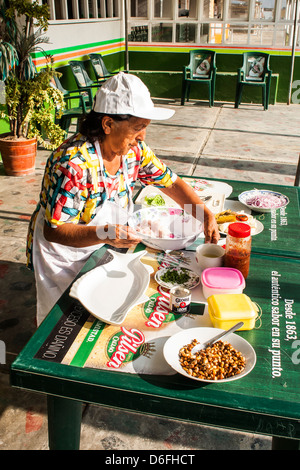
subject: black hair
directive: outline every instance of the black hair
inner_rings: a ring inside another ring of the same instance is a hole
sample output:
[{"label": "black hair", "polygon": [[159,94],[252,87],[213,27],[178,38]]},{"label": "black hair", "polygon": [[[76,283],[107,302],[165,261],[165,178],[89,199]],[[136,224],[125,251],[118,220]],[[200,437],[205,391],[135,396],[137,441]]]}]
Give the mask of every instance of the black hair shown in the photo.
[{"label": "black hair", "polygon": [[102,120],[104,116],[108,116],[117,121],[123,121],[128,120],[133,116],[129,115],[116,115],[100,113],[91,110],[90,113],[86,114],[80,124],[79,132],[86,137],[92,144],[97,140],[102,141],[105,135],[102,124]]}]

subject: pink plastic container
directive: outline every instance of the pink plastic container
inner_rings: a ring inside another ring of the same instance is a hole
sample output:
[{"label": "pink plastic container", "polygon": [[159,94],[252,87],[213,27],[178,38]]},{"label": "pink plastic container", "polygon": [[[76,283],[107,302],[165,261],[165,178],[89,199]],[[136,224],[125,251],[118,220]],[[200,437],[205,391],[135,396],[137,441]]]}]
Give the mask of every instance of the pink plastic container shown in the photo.
[{"label": "pink plastic container", "polygon": [[221,294],[238,294],[242,293],[245,287],[245,280],[243,276],[240,271],[234,268],[226,267],[214,267],[205,269],[202,273],[201,278],[204,295],[206,299],[212,295]]}]

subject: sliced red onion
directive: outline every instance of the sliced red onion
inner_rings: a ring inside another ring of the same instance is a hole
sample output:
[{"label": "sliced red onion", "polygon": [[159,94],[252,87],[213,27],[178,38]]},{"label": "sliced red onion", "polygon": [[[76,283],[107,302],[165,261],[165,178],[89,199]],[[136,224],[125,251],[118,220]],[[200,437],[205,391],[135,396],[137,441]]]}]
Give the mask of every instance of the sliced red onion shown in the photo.
[{"label": "sliced red onion", "polygon": [[256,195],[251,197],[246,200],[246,204],[250,206],[252,206],[264,208],[278,208],[280,207],[286,202],[284,197],[282,196],[278,196],[271,194],[259,194],[261,195]]}]

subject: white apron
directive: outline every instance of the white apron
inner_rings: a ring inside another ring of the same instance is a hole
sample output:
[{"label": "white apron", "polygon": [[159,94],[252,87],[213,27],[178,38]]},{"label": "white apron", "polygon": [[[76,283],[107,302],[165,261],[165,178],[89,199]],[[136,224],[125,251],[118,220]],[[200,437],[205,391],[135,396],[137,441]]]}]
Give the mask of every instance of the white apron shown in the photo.
[{"label": "white apron", "polygon": [[[34,232],[33,245],[33,263],[35,275],[37,296],[37,325],[39,326],[49,312],[80,271],[87,260],[92,253],[105,244],[101,243],[92,246],[81,248],[76,248],[55,243],[48,242],[43,235],[45,209],[41,207],[38,213]],[[123,173],[126,190],[128,197],[128,205],[126,209],[121,208],[118,204],[112,201],[106,200],[96,211],[95,217],[87,224],[93,226],[98,225],[102,226],[108,224],[126,224],[129,216],[133,210],[133,203],[129,186],[128,172],[125,157],[123,157]],[[96,150],[98,155],[100,167],[102,172],[105,190],[107,191],[105,181],[103,160],[101,154],[100,146],[97,141]]]}]

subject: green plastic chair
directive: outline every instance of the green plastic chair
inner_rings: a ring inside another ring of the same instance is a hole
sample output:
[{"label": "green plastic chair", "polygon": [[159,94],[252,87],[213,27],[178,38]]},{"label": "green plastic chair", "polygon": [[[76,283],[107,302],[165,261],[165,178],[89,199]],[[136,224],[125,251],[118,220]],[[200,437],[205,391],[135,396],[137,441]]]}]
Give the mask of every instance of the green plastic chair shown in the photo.
[{"label": "green plastic chair", "polygon": [[102,85],[106,81],[100,82],[98,80],[94,81],[90,78],[86,70],[82,61],[69,61],[69,65],[73,74],[74,78],[79,89],[85,89],[90,88],[90,89],[94,88],[98,88],[102,86]]},{"label": "green plastic chair", "polygon": [[[57,109],[56,117],[56,121],[60,126],[65,131],[67,136],[72,120],[73,119],[77,119],[76,127],[76,131],[78,131],[80,122],[85,115],[87,113],[92,109],[93,101],[93,97],[90,88],[78,90],[67,90],[63,87],[57,75],[53,76],[54,81],[53,85],[60,90],[63,94],[64,99],[66,106],[64,109]],[[72,100],[76,100],[76,106],[74,106],[74,101]]]},{"label": "green plastic chair", "polygon": [[101,54],[93,53],[94,54],[89,54],[90,61],[97,80],[102,80],[107,79],[111,77],[115,74],[108,71],[104,62],[103,58]]},{"label": "green plastic chair", "polygon": [[189,101],[189,97],[191,84],[201,85],[205,84],[208,86],[209,98],[209,107],[214,106],[215,85],[216,77],[216,54],[214,51],[201,49],[199,50],[194,50],[190,51],[190,60],[189,65],[183,67],[182,91],[181,100],[181,105],[184,105],[185,101]]},{"label": "green plastic chair", "polygon": [[[71,98],[75,99],[74,94],[78,95],[81,104],[82,100],[84,100],[84,106],[81,106],[85,108],[86,112],[88,112],[92,109],[93,103],[93,95],[91,90],[88,86],[85,90],[84,88],[71,90],[67,90],[63,87],[61,82],[57,75],[54,76],[55,85],[63,94],[65,99],[66,98]],[[71,104],[70,100],[69,102],[69,106]]]},{"label": "green plastic chair", "polygon": [[247,52],[243,53],[243,66],[238,69],[235,103],[235,108],[238,108],[241,102],[242,95],[244,86],[261,87],[262,89],[262,104],[267,111],[269,105],[270,89],[272,72],[269,68],[270,55],[265,53],[254,51],[256,52]]}]

